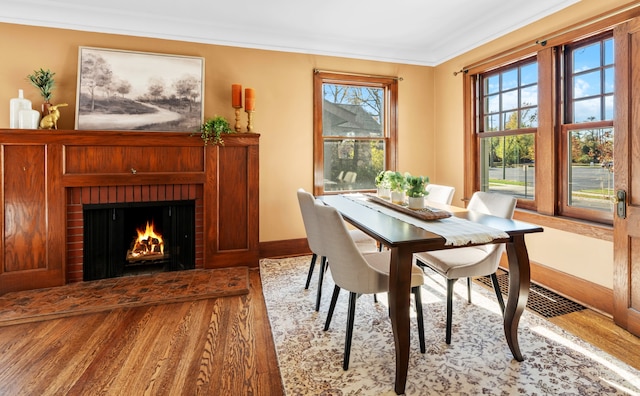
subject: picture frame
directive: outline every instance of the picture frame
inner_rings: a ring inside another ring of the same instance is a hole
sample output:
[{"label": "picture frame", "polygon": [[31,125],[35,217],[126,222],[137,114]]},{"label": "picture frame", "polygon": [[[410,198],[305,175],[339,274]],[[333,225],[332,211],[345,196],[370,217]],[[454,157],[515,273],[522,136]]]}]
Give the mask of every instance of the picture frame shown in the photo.
[{"label": "picture frame", "polygon": [[91,47],[79,46],[75,128],[82,130],[119,130],[193,132],[199,130],[204,118],[204,58],[198,57]]}]

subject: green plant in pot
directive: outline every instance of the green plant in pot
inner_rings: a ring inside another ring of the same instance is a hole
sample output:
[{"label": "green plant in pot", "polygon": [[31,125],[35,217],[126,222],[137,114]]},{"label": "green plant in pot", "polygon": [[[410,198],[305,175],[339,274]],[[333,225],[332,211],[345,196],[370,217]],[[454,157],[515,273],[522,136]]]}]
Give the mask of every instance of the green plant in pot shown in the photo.
[{"label": "green plant in pot", "polygon": [[406,181],[405,176],[401,173],[396,171],[389,174],[389,180],[391,192],[391,199],[393,203],[399,204],[403,204],[405,199],[405,195]]},{"label": "green plant in pot", "polygon": [[52,92],[55,85],[55,81],[54,79],[55,73],[50,71],[49,69],[45,70],[41,68],[42,69],[34,70],[33,74],[27,75],[27,79],[34,87],[38,89],[44,101],[42,108],[43,116],[49,114],[50,101],[52,97]]},{"label": "green plant in pot", "polygon": [[201,126],[199,131],[202,139],[206,145],[209,143],[223,145],[224,143],[222,138],[222,134],[234,133],[227,119],[221,116],[216,115],[212,118],[207,119]]},{"label": "green plant in pot", "polygon": [[413,209],[419,209],[424,207],[424,197],[428,195],[428,192],[426,191],[426,187],[429,181],[429,178],[424,176],[413,176],[409,174],[406,174],[406,193],[409,198],[409,207]]},{"label": "green plant in pot", "polygon": [[390,185],[391,187],[390,179],[390,175],[395,172],[388,170],[383,170],[378,173],[375,179],[375,184],[377,188],[377,195],[382,198],[389,199],[391,192]]}]

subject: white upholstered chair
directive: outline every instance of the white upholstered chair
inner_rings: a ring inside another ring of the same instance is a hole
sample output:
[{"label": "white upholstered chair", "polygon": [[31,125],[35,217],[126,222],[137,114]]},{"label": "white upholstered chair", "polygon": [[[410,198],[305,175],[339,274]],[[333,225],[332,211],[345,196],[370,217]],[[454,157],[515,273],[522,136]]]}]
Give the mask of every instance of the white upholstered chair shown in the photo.
[{"label": "white upholstered chair", "polygon": [[[468,299],[471,303],[471,277],[490,275],[496,295],[502,311],[504,312],[504,304],[498,283],[496,273],[502,254],[505,250],[505,244],[490,244],[484,245],[438,251],[424,252],[414,254],[414,262],[419,266],[429,267],[447,279],[447,292],[446,343],[451,344],[452,308],[453,287],[457,279],[467,278]],[[517,201],[515,197],[497,193],[475,192],[466,209],[505,218],[512,218]]]},{"label": "white upholstered chair", "polygon": [[[317,258],[321,258],[319,281],[315,309],[318,312],[320,304],[322,291],[323,276],[327,266],[326,256],[323,252],[323,247],[321,244],[321,230],[317,223],[314,205],[316,200],[313,195],[301,188],[297,190],[297,195],[309,246],[312,253],[312,257],[305,286],[305,290],[309,288]],[[349,231],[349,236],[356,244],[359,250],[366,252],[376,250],[376,241],[360,230],[354,229]]]},{"label": "white upholstered chair", "polygon": [[455,191],[455,187],[433,184],[427,184],[426,190],[429,194],[426,196],[426,200],[429,201],[450,205],[452,201]]},{"label": "white upholstered chair", "polygon": [[[332,247],[327,249],[328,259],[331,264],[331,274],[335,284],[330,307],[325,324],[324,331],[328,330],[340,290],[345,288],[349,293],[348,314],[343,364],[343,370],[348,369],[355,314],[356,300],[361,294],[371,294],[387,292],[389,281],[390,251],[362,253],[350,237],[349,232],[341,215],[335,208],[317,202],[316,209],[318,222],[322,230],[323,245]],[[425,353],[424,329],[420,289],[425,277],[421,269],[413,264],[411,282],[411,289],[414,296],[418,323],[420,347],[421,352]]]}]

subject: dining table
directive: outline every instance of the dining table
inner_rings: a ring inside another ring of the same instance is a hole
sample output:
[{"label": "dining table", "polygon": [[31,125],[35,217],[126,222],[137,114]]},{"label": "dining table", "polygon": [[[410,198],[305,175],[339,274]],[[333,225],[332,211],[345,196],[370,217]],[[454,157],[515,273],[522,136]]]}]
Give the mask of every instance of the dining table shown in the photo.
[{"label": "dining table", "polygon": [[[467,246],[494,243],[505,243],[508,262],[508,273],[509,285],[507,302],[503,316],[503,324],[506,341],[514,358],[518,361],[524,361],[518,342],[518,324],[527,302],[530,284],[530,264],[524,235],[542,232],[542,227],[524,222],[493,216],[448,205],[427,205],[427,212],[444,214],[427,220],[424,216],[407,216],[407,207],[398,204],[395,211],[393,205],[384,202],[373,194],[350,193],[346,194],[327,195],[316,197],[326,204],[336,208],[347,222],[366,233],[391,251],[388,300],[395,348],[395,393],[404,394],[408,371],[410,344],[410,289],[413,254],[418,252],[457,248]],[[482,238],[467,235],[468,232],[481,234]],[[454,223],[454,227],[447,231],[447,223]]]}]

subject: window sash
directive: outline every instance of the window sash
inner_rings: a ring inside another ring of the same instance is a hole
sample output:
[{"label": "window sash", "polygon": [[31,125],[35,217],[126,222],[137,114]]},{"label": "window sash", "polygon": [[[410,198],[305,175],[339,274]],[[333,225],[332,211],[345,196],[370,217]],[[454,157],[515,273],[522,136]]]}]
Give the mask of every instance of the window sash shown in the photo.
[{"label": "window sash", "polygon": [[[479,133],[485,133],[507,131],[514,131],[537,126],[538,101],[537,96],[538,85],[537,72],[537,59],[529,58],[524,60],[481,75],[478,87],[479,98],[479,112],[482,123],[476,127]],[[535,70],[536,77],[532,77]]]},{"label": "window sash", "polygon": [[[478,76],[477,93],[478,110],[476,142],[477,149],[479,190],[497,192],[513,195],[519,199],[518,207],[535,208],[535,136],[537,131],[538,103],[537,93],[538,89],[537,60],[534,56]],[[524,94],[530,95],[535,94],[535,99],[523,100]]]},{"label": "window sash", "polygon": [[[567,106],[565,108],[564,124],[568,124],[585,122],[612,121],[614,114],[614,82],[615,66],[613,58],[613,42],[612,31],[604,33],[564,46],[564,80]],[[588,54],[592,57],[597,57],[594,63],[589,63],[584,54]]]},{"label": "window sash", "polygon": [[[613,121],[601,121],[601,122],[583,123],[562,125],[561,134],[561,148],[562,152],[561,161],[563,165],[560,171],[560,194],[559,214],[564,216],[573,217],[605,223],[612,223],[614,207],[612,200],[614,192],[613,140],[614,136]],[[595,140],[601,140],[597,148],[591,150],[600,153],[591,155],[595,156],[592,162],[581,164],[574,161],[576,149],[576,133],[582,131],[597,135]]]},{"label": "window sash", "polygon": [[[609,202],[613,189],[613,169],[599,166],[604,162],[613,161],[613,145],[614,89],[612,79],[615,73],[615,65],[613,57],[613,41],[612,30],[565,45],[563,49],[562,58],[565,67],[559,69],[565,74],[556,78],[563,78],[566,104],[563,110],[565,122],[561,124],[559,134],[560,165],[558,171],[558,206],[557,210],[559,215],[609,224],[613,223],[613,205]],[[579,131],[592,131],[611,131],[609,154],[605,153],[603,158],[599,158],[597,152],[583,153],[587,157],[591,155],[595,167],[581,165],[575,158],[576,141]],[[582,61],[576,63],[577,53],[589,53],[598,53],[595,62],[587,64]],[[575,90],[590,83],[596,87],[583,94]],[[589,113],[579,113],[590,108],[594,109]],[[599,193],[599,198],[593,198],[593,193]],[[578,79],[583,79],[577,84]]]},{"label": "window sash", "polygon": [[[324,72],[316,72],[314,76],[314,195],[336,193],[347,190],[354,191],[375,191],[375,170],[373,165],[374,159],[376,164],[382,163],[381,169],[395,169],[396,165],[397,113],[397,79],[391,78],[340,74]],[[336,127],[328,136],[323,133],[324,102],[325,84],[336,85],[347,88],[372,88],[382,91],[381,97],[384,101],[383,112],[380,118],[382,129],[379,134],[377,130],[372,130],[368,137],[344,132],[349,128],[342,130]],[[340,171],[334,167],[330,166],[333,156],[348,163],[349,157],[358,153],[363,155],[365,161],[354,160],[349,170],[342,168],[343,174],[347,171],[357,171],[356,183],[348,185],[342,184],[339,179]],[[336,147],[333,153],[326,152],[326,148]],[[357,147],[357,153],[352,150]]]}]

